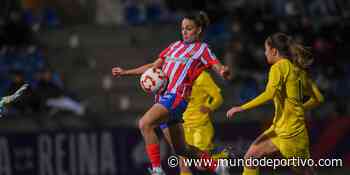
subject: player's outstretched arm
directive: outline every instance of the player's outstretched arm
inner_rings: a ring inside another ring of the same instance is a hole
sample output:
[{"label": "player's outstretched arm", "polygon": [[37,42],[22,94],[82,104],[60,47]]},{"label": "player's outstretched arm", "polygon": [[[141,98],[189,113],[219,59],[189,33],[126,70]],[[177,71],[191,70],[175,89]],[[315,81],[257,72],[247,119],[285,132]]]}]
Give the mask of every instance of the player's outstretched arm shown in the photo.
[{"label": "player's outstretched arm", "polygon": [[282,78],[281,79],[282,74],[278,66],[272,66],[270,70],[269,75],[268,82],[266,86],[265,91],[260,94],[260,95],[253,99],[240,106],[233,107],[227,112],[227,116],[228,118],[232,118],[236,113],[240,112],[257,107],[271,100],[272,100],[276,93],[278,88],[281,86],[281,82]]},{"label": "player's outstretched arm", "polygon": [[120,67],[113,67],[112,70],[112,75],[116,77],[123,76],[127,76],[140,75],[148,69],[152,67],[158,68],[159,67],[162,65],[163,61],[162,59],[158,58],[155,62],[143,65],[139,67],[132,69],[124,69]]}]

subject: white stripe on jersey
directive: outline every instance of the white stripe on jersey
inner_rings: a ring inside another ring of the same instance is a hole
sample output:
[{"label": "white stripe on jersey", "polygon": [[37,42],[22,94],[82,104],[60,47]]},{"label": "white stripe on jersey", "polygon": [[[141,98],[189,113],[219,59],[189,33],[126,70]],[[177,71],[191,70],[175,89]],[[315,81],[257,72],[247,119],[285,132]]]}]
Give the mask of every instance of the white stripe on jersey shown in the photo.
[{"label": "white stripe on jersey", "polygon": [[[182,41],[178,41],[174,43],[166,54],[167,55],[177,46],[182,43],[180,42]],[[167,62],[166,66],[164,68],[163,66],[163,71],[166,75],[171,64],[171,62]],[[175,51],[173,52],[175,52],[179,51],[177,50]],[[180,48],[179,46],[178,50]]]},{"label": "white stripe on jersey", "polygon": [[169,86],[173,80],[175,74],[178,68],[181,64],[181,62],[176,62],[172,70],[170,71],[172,71],[168,81],[169,82]]},{"label": "white stripe on jersey", "polygon": [[195,46],[195,44],[191,44],[191,45],[187,47],[187,49],[178,57],[181,58],[185,56],[185,55],[191,51],[192,51],[192,50]]},{"label": "white stripe on jersey", "polygon": [[193,62],[193,59],[190,59],[187,63],[180,76],[173,88],[171,89],[171,93],[176,93],[176,91],[178,87],[182,82],[186,76],[187,73]]},{"label": "white stripe on jersey", "polygon": [[176,47],[182,42],[180,41],[179,41],[175,42],[175,43],[171,45],[169,49],[165,55],[167,55]]},{"label": "white stripe on jersey", "polygon": [[163,72],[167,75],[168,70],[171,64],[171,62],[167,62],[166,64],[167,64],[165,68],[164,67]]},{"label": "white stripe on jersey", "polygon": [[185,46],[182,44],[181,43],[180,47],[179,47],[172,53],[170,57],[172,58],[176,57],[174,56]]},{"label": "white stripe on jersey", "polygon": [[196,59],[200,56],[201,56],[203,52],[207,45],[202,43],[199,50],[194,54],[192,58],[195,59]]},{"label": "white stripe on jersey", "polygon": [[174,43],[171,47],[171,49],[175,49],[173,48],[176,47],[179,43],[180,45],[181,41],[178,41]]},{"label": "white stripe on jersey", "polygon": [[204,65],[207,65],[208,64],[206,60],[202,57],[201,58],[200,57],[201,61]]},{"label": "white stripe on jersey", "polygon": [[211,52],[211,51],[208,47],[208,52],[211,59],[216,59],[217,58],[216,55],[215,56],[213,52]]},{"label": "white stripe on jersey", "polygon": [[[195,45],[193,44],[192,44],[187,48],[185,50],[178,58],[181,58],[193,49]],[[171,75],[169,79],[169,85],[170,83],[171,82],[176,71],[179,65],[176,67],[174,67],[176,66],[178,62],[177,61],[175,65],[172,70]],[[170,62],[171,63],[170,61],[164,70],[165,74],[167,72],[170,66]],[[180,48],[182,48],[186,45],[182,45],[182,47]],[[178,50],[173,53],[180,51]],[[175,68],[175,72],[174,70]],[[173,54],[172,55],[173,57]]]},{"label": "white stripe on jersey", "polygon": [[179,78],[171,91],[171,92],[175,93],[179,85],[182,84],[182,83],[186,76],[188,72],[188,70],[191,66],[193,63],[195,56],[199,57],[196,55],[201,55],[201,54],[203,51],[205,47],[205,43],[204,45],[203,43],[199,49],[198,48],[194,55],[189,61],[186,65]]}]

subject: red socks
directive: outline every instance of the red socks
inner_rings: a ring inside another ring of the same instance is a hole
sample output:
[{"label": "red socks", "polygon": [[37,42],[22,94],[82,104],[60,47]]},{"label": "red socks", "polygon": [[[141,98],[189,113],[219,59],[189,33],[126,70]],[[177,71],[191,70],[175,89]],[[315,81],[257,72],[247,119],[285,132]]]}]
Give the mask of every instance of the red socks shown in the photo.
[{"label": "red socks", "polygon": [[146,145],[146,149],[147,153],[152,165],[152,168],[156,167],[160,167],[161,163],[160,158],[160,149],[159,144],[148,144],[150,145]]},{"label": "red socks", "polygon": [[199,155],[200,159],[205,160],[205,159],[207,160],[211,160],[211,164],[207,164],[206,168],[205,166],[204,168],[205,168],[211,172],[215,173],[217,166],[217,162],[218,164],[217,160],[215,160],[207,153],[204,152]]}]

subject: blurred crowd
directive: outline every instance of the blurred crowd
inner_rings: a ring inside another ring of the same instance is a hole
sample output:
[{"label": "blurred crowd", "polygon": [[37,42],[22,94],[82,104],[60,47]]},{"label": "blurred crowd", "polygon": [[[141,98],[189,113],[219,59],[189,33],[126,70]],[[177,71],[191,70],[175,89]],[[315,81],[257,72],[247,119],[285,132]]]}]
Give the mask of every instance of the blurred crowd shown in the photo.
[{"label": "blurred crowd", "polygon": [[38,28],[37,24],[45,24],[45,28],[53,25],[50,18],[45,21],[38,23],[29,15],[28,11],[18,8],[14,8],[7,13],[0,16],[0,96],[5,96],[14,93],[19,87],[25,83],[29,83],[30,87],[23,97],[7,108],[7,115],[42,114],[48,114],[52,115],[61,111],[68,111],[78,115],[83,115],[85,112],[85,108],[73,94],[65,88],[63,81],[58,72],[54,71],[47,61],[47,56],[45,53],[45,48],[40,42],[37,36]]}]

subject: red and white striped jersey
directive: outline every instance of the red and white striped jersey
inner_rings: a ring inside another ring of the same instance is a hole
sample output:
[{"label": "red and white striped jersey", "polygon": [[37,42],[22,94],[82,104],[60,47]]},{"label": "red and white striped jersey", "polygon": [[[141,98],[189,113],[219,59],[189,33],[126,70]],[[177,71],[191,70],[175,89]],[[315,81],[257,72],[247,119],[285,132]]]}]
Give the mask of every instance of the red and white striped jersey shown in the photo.
[{"label": "red and white striped jersey", "polygon": [[188,44],[181,41],[177,41],[168,46],[168,47],[159,54],[159,57],[164,60],[162,67],[163,72],[164,72],[168,79],[168,85],[166,91],[170,93],[175,93],[180,95],[186,97],[190,95],[191,89],[193,82],[202,71],[218,63],[216,56],[212,53],[207,44],[202,42],[196,42]]}]

